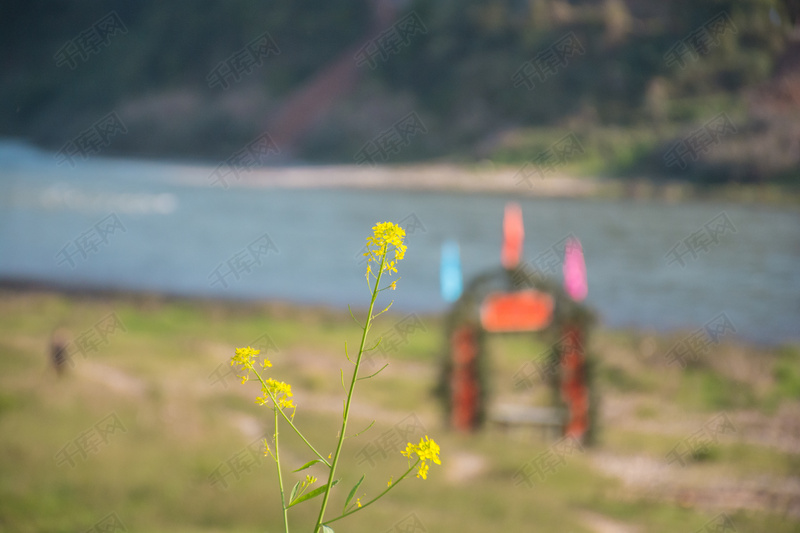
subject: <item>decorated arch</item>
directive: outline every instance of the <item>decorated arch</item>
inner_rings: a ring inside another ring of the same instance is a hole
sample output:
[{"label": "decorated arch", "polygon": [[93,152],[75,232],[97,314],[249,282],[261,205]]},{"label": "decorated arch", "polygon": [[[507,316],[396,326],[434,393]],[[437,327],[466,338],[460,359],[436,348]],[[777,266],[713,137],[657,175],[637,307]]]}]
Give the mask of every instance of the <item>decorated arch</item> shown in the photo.
[{"label": "decorated arch", "polygon": [[539,360],[537,370],[544,384],[550,388],[555,411],[559,414],[559,428],[564,436],[590,442],[593,434],[596,403],[593,398],[591,365],[587,356],[586,347],[594,317],[592,311],[580,301],[585,295],[585,271],[582,290],[568,284],[573,276],[570,255],[579,252],[581,266],[583,261],[580,245],[575,239],[567,241],[564,262],[566,287],[535,270],[520,264],[522,231],[510,232],[506,223],[506,240],[503,253],[504,266],[479,275],[468,284],[453,305],[447,318],[445,352],[442,362],[438,393],[443,404],[447,424],[455,430],[467,432],[478,430],[487,422],[492,391],[490,387],[490,362],[486,336],[514,333],[536,336],[551,348],[544,361]]}]

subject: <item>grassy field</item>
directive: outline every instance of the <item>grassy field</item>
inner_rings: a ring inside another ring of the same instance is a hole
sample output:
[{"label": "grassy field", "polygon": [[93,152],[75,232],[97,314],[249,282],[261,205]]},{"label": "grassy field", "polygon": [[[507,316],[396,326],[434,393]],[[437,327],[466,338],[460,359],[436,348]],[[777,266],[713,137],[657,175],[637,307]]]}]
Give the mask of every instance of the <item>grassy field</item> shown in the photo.
[{"label": "grassy field", "polygon": [[[322,452],[333,452],[343,399],[338,369],[345,367],[344,342],[355,346],[360,331],[344,310],[313,309],[273,304],[243,304],[178,300],[132,295],[82,296],[0,289],[0,531],[13,533],[95,531],[166,532],[282,532],[273,461],[263,456],[259,441],[272,435],[270,411],[252,402],[259,389],[226,373],[234,347],[261,344],[273,362],[270,375],[292,383],[298,408],[295,420]],[[333,513],[340,508],[349,488],[364,472],[367,478],[358,494],[374,494],[407,466],[398,450],[427,433],[441,444],[442,467],[433,467],[426,482],[412,477],[376,505],[334,524],[336,531],[481,532],[493,531],[689,533],[729,523],[737,532],[794,532],[800,527],[800,346],[765,348],[723,341],[685,369],[669,364],[664,354],[687,334],[655,335],[642,332],[596,331],[590,340],[600,404],[599,440],[594,447],[575,451],[526,483],[519,473],[552,451],[552,442],[529,430],[505,431],[493,426],[476,435],[453,434],[443,427],[440,408],[432,396],[443,342],[441,317],[423,316],[423,326],[385,358],[390,366],[377,378],[362,382],[355,394],[353,432],[375,421],[373,429],[345,443],[341,488],[332,496]],[[527,337],[504,337],[491,340],[496,402],[529,404],[532,393],[513,389],[513,373],[546,348]],[[47,359],[51,334],[58,326],[70,332],[73,365],[59,378]],[[313,457],[284,430],[281,451],[287,466],[296,468]],[[319,500],[289,510],[295,531],[311,531]],[[402,316],[386,313],[376,323],[374,332],[389,331]],[[734,428],[704,440],[721,416]],[[668,458],[675,449],[688,450],[682,465]],[[385,361],[379,356],[367,365],[377,370]]]}]

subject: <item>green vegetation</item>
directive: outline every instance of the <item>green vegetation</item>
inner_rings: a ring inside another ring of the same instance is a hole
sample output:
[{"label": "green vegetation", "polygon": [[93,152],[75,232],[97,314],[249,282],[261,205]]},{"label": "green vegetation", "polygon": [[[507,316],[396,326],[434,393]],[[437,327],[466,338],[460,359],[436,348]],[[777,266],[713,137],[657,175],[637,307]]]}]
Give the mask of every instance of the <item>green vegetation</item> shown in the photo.
[{"label": "green vegetation", "polygon": [[[282,530],[273,463],[261,454],[260,437],[269,436],[269,414],[252,402],[252,391],[232,375],[216,380],[213,372],[226,369],[234,348],[268,335],[275,345],[268,351],[275,371],[292,384],[298,409],[296,419],[314,442],[333,452],[343,393],[336,378],[345,340],[350,346],[358,340],[358,327],[344,311],[261,304],[173,300],[152,296],[67,296],[63,294],[2,290],[0,302],[0,532],[82,532],[114,512],[131,532],[246,532]],[[361,491],[371,495],[385,488],[385,480],[407,463],[398,453],[374,454],[371,465],[359,451],[381,439],[399,440],[396,425],[412,414],[441,442],[443,466],[432,470],[425,483],[402,483],[384,505],[366,508],[360,520],[342,520],[337,531],[386,531],[413,514],[428,531],[599,531],[598,519],[651,532],[695,531],[724,511],[740,531],[796,532],[800,521],[785,510],[791,497],[789,479],[800,466],[796,443],[798,347],[768,348],[729,342],[712,347],[704,360],[686,369],[667,364],[664,355],[682,336],[597,330],[590,342],[597,365],[601,419],[598,446],[566,457],[566,462],[532,487],[519,485],[519,469],[550,448],[535,432],[504,432],[492,426],[473,436],[444,431],[431,391],[435,384],[443,323],[440,317],[424,316],[424,326],[388,357],[389,367],[379,380],[365,380],[352,410],[353,428],[377,421],[368,433],[346,442],[341,467],[344,488],[354,485],[363,470],[368,474]],[[63,325],[76,340],[113,312],[123,325],[85,356],[74,355],[74,366],[59,379],[47,361],[51,330]],[[514,370],[547,347],[510,335],[490,344],[497,383],[511,383]],[[706,448],[695,447],[685,466],[667,464],[666,455],[720,413],[726,413],[737,429]],[[74,456],[75,465],[58,464],[58,451],[76,442],[109,414],[117,415],[125,430],[111,433],[85,457]],[[307,460],[289,432],[282,432],[282,458],[295,469]],[[217,468],[229,468],[238,458],[250,467],[225,477],[228,487],[212,483]],[[316,516],[296,516],[296,526],[310,531]],[[331,504],[340,508],[348,490],[333,491]],[[401,316],[386,314],[381,321],[389,325]],[[259,453],[250,456],[246,446],[255,442]],[[525,402],[517,392],[502,399]]]},{"label": "green vegetation", "polygon": [[800,350],[791,347],[787,347],[779,351],[773,374],[776,384],[775,397],[778,402],[782,398],[789,398],[800,399]]},{"label": "green vegetation", "polygon": [[[715,0],[664,2],[653,0],[446,0],[431,2],[409,1],[397,18],[413,13],[425,28],[376,59],[373,70],[364,65],[353,70],[355,83],[295,146],[282,147],[305,161],[353,163],[356,152],[403,116],[414,111],[427,128],[386,161],[446,160],[469,163],[484,160],[516,166],[535,159],[568,132],[577,135],[586,153],[569,159],[559,170],[576,174],[683,178],[703,184],[738,182],[797,184],[800,161],[791,146],[798,135],[797,79],[787,75],[800,56],[798,43],[787,38],[798,15],[792,3],[781,0]],[[289,4],[248,0],[217,2],[182,0],[168,3],[89,0],[78,3],[43,1],[10,5],[0,25],[0,46],[7,53],[0,99],[8,104],[0,112],[0,135],[23,137],[55,150],[113,109],[127,127],[127,134],[116,136],[103,153],[224,160],[258,136],[272,128],[286,101],[332,63],[367,42],[376,43],[377,28],[391,21],[378,7],[384,2],[299,0]],[[73,66],[57,65],[56,53],[112,10],[127,28]],[[222,88],[209,85],[208,74],[266,31],[280,49]],[[679,167],[665,164],[665,153],[723,112],[737,130]],[[571,44],[548,73],[523,84],[518,76],[526,63],[542,62],[566,37]],[[715,19],[718,23],[705,45],[691,45],[681,62],[668,59],[670,52]]]}]

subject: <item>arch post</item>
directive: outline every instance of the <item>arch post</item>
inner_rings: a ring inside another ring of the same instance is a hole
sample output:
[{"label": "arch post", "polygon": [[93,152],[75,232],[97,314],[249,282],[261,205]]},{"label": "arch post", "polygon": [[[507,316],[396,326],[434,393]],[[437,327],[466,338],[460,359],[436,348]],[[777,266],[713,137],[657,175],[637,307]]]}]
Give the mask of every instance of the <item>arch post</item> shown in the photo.
[{"label": "arch post", "polygon": [[562,375],[560,386],[560,394],[567,407],[567,418],[564,430],[564,436],[573,438],[583,441],[589,428],[589,393],[586,369],[586,359],[583,346],[583,330],[572,323],[564,327],[564,342],[562,346],[560,361]]},{"label": "arch post", "polygon": [[477,339],[477,332],[473,326],[466,324],[460,326],[452,333],[450,341],[451,346],[452,368],[450,375],[451,408],[450,423],[454,429],[465,432],[477,429],[480,423],[480,385],[477,366],[477,360],[479,349]]}]

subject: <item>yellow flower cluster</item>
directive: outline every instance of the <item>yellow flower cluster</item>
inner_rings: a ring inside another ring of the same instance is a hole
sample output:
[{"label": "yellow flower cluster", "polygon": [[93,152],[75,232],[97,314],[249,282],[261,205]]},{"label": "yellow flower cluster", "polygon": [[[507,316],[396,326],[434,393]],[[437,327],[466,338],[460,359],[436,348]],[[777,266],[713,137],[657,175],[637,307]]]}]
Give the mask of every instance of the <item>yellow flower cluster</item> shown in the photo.
[{"label": "yellow flower cluster", "polygon": [[373,228],[373,236],[367,238],[367,250],[363,255],[368,257],[367,277],[369,277],[371,270],[370,262],[374,261],[380,264],[389,251],[390,245],[394,250],[394,259],[386,259],[383,270],[390,272],[397,272],[396,263],[403,259],[407,247],[403,242],[405,235],[405,230],[400,226],[390,222],[377,223]]},{"label": "yellow flower cluster", "polygon": [[257,397],[255,402],[261,405],[266,405],[270,400],[270,393],[275,400],[278,406],[283,409],[296,407],[290,398],[293,396],[290,384],[270,378],[265,381],[266,385],[262,387],[263,397]]},{"label": "yellow flower cluster", "polygon": [[305,479],[301,484],[299,488],[301,492],[308,487],[317,481],[316,477],[310,475],[306,475]]},{"label": "yellow flower cluster", "polygon": [[250,346],[243,348],[236,348],[235,354],[231,359],[231,366],[236,365],[241,369],[243,369],[252,367],[253,360],[260,354],[260,350],[251,348]]},{"label": "yellow flower cluster", "polygon": [[[235,354],[231,359],[231,366],[237,366],[239,370],[244,371],[244,374],[240,376],[243,384],[247,381],[250,373],[254,367],[254,359],[260,354],[260,350],[249,347],[235,349]],[[270,361],[265,358],[261,366],[265,368],[273,366]]]},{"label": "yellow flower cluster", "polygon": [[[256,402],[262,405],[267,404],[270,400],[270,392],[280,408],[296,408],[291,399],[292,395],[290,384],[270,378],[263,383],[262,387],[263,397],[256,398]],[[231,366],[236,366],[240,371],[244,371],[244,374],[240,376],[243,384],[248,380],[251,372],[255,371],[255,361],[261,350],[251,348],[250,346],[243,348],[237,348],[234,355],[231,359]],[[266,368],[271,367],[272,363],[265,358],[262,362],[261,367]]]},{"label": "yellow flower cluster", "polygon": [[416,454],[420,460],[420,464],[417,473],[417,477],[421,477],[422,479],[426,479],[429,468],[427,461],[430,461],[438,465],[442,464],[439,458],[440,446],[426,436],[420,439],[420,443],[416,446],[409,442],[405,451],[402,451],[401,454],[411,459],[412,454]]}]

